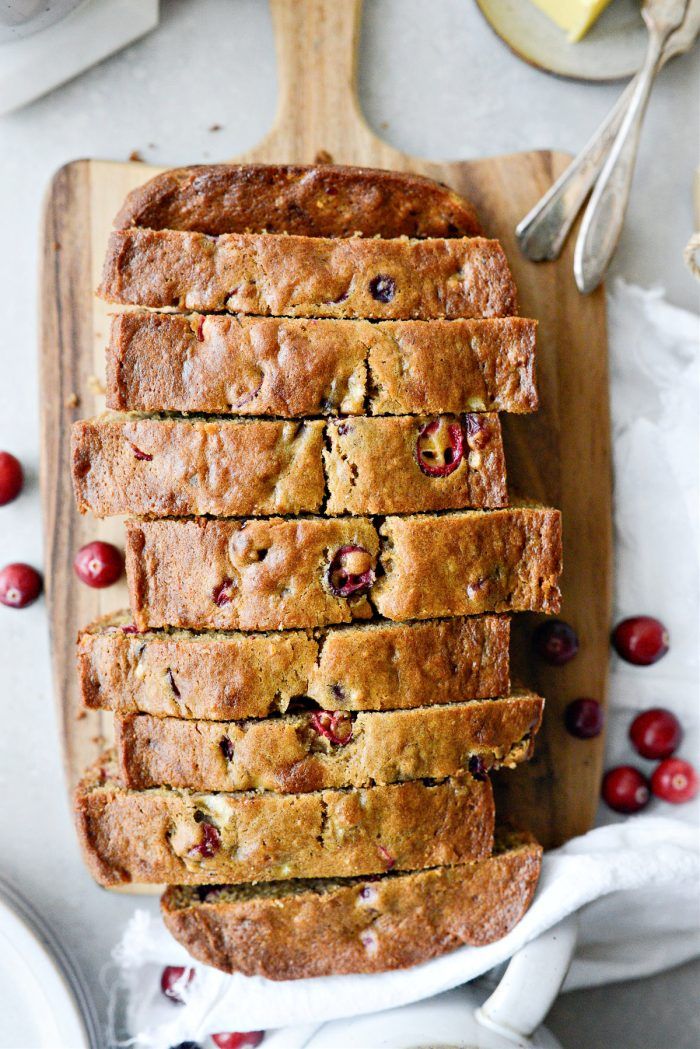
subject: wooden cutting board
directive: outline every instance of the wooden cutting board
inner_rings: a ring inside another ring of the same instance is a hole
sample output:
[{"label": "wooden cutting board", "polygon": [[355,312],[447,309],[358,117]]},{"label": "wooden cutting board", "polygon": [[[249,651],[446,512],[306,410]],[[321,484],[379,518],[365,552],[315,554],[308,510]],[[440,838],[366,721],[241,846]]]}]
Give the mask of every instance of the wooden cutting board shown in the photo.
[{"label": "wooden cutting board", "polygon": [[[575,624],[583,643],[578,657],[564,669],[544,668],[529,657],[526,637],[516,637],[513,657],[519,674],[548,699],[546,719],[533,764],[500,777],[501,809],[517,817],[547,845],[559,843],[591,826],[597,802],[603,741],[577,741],[564,732],[561,713],[569,700],[582,695],[605,700],[611,591],[610,442],[604,292],[583,299],[575,290],[570,249],[556,263],[534,265],[523,259],[514,243],[513,228],[568,162],[561,154],[534,152],[467,161],[432,163],[399,153],[370,132],[359,111],[355,89],[355,60],[361,0],[272,0],[280,83],[279,112],[273,129],[258,147],[238,160],[286,162],[328,161],[414,171],[444,181],[474,202],[488,234],[502,239],[519,286],[521,314],[540,319],[538,365],[542,409],[535,417],[504,416],[510,481],[519,492],[563,508],[565,560],[563,617]],[[69,475],[69,430],[73,420],[101,411],[108,308],[94,297],[111,223],[126,194],[158,170],[143,164],[80,160],[59,170],[48,191],[44,221],[41,309],[42,467],[47,587],[56,693],[67,776],[70,787],[111,735],[111,715],[80,712],[74,670],[74,643],[77,629],[95,617],[128,604],[125,584],[96,592],[77,582],[71,567],[75,550],[97,537],[123,545],[122,521],[81,518],[74,508]],[[532,617],[517,617],[517,635],[530,635]]]}]

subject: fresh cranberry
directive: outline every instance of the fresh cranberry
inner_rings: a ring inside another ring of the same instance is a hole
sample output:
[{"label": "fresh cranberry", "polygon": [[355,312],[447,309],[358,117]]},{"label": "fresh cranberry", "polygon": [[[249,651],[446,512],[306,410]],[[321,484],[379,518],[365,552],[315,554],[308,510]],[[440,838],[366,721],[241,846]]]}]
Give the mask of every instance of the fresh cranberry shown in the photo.
[{"label": "fresh cranberry", "polygon": [[190,984],[195,974],[195,969],[178,966],[167,966],[162,971],[160,983],[162,993],[172,1001],[181,1004],[184,1002],[181,996],[182,989]]},{"label": "fresh cranberry", "polygon": [[331,592],[338,597],[347,597],[366,592],[374,584],[376,576],[372,566],[372,557],[365,548],[355,545],[345,545],[337,550],[333,557],[328,570],[328,582]]},{"label": "fresh cranberry", "polygon": [[0,451],[0,507],[16,499],[23,487],[24,477],[22,467],[18,459],[10,453],[5,451]]},{"label": "fresh cranberry", "polygon": [[214,1034],[211,1037],[218,1049],[253,1049],[259,1045],[263,1041],[264,1035],[264,1031],[254,1031],[256,1032],[238,1033],[233,1032]]},{"label": "fresh cranberry", "polygon": [[192,847],[189,851],[191,856],[199,856],[204,859],[213,857],[219,849],[221,844],[221,837],[219,831],[213,824],[203,818],[199,821],[201,826],[201,837],[199,843]]},{"label": "fresh cranberry", "polygon": [[312,714],[310,720],[311,726],[321,735],[327,738],[334,744],[343,745],[349,743],[353,735],[353,724],[351,715],[345,711],[328,711],[322,710]]},{"label": "fresh cranberry", "polygon": [[619,656],[632,664],[642,666],[650,665],[661,659],[669,650],[669,634],[664,625],[657,619],[647,616],[634,616],[621,621],[616,627],[612,636],[613,645]]},{"label": "fresh cranberry", "polygon": [[564,713],[564,720],[567,731],[576,738],[585,739],[597,737],[602,732],[604,724],[604,712],[600,703],[594,699],[588,698],[580,698],[568,703]]},{"label": "fresh cranberry", "polygon": [[547,662],[555,666],[562,666],[575,657],[579,648],[579,642],[577,634],[569,624],[560,620],[552,620],[541,623],[535,630],[533,636],[533,646],[537,654]]},{"label": "fresh cranberry", "polygon": [[683,732],[679,720],[671,711],[663,708],[652,708],[639,714],[632,722],[629,732],[630,739],[636,751],[642,756],[649,759],[658,760],[668,758],[678,749],[683,737]]},{"label": "fresh cranberry", "polygon": [[442,477],[450,475],[458,468],[463,458],[464,450],[464,437],[461,425],[453,417],[443,416],[422,426],[418,436],[416,446],[416,459],[422,472],[431,477]]},{"label": "fresh cranberry", "polygon": [[646,806],[650,798],[649,781],[633,766],[622,765],[608,771],[603,778],[602,791],[603,799],[610,808],[619,813],[628,814],[636,813]]},{"label": "fresh cranberry", "polygon": [[379,275],[372,279],[369,284],[370,292],[375,300],[383,303],[387,303],[391,302],[395,295],[396,289],[396,285],[395,281],[392,277],[384,275]]},{"label": "fresh cranberry", "polygon": [[94,541],[80,548],[74,559],[74,570],[81,581],[92,588],[105,588],[117,582],[123,573],[124,561],[121,552],[112,544],[101,541]]},{"label": "fresh cranberry", "polygon": [[11,563],[3,568],[0,572],[0,602],[8,607],[17,608],[23,608],[33,603],[39,596],[42,590],[42,578],[35,569],[24,563]]},{"label": "fresh cranberry", "polygon": [[651,788],[655,796],[673,804],[679,804],[692,800],[698,792],[699,782],[697,772],[691,764],[679,758],[667,758],[658,765],[651,777]]}]

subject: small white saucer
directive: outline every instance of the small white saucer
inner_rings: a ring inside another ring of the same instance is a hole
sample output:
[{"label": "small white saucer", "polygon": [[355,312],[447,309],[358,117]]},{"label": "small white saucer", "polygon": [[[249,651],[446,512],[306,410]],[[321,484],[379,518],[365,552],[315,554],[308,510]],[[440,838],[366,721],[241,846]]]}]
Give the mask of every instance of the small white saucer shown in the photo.
[{"label": "small white saucer", "polygon": [[563,77],[589,81],[609,81],[631,77],[641,67],[647,44],[647,32],[640,14],[640,0],[614,0],[584,38],[576,43],[570,43],[565,33],[528,0],[476,0],[481,11],[493,29],[518,57],[539,68]]},{"label": "small white saucer", "polygon": [[159,0],[84,0],[79,6],[60,20],[28,36],[0,43],[0,115],[10,112],[42,96],[152,30],[158,24]]},{"label": "small white saucer", "polygon": [[94,1011],[81,978],[69,957],[48,928],[33,911],[27,901],[5,882],[0,880],[0,1043],[0,1049],[96,1049],[101,1040]]}]

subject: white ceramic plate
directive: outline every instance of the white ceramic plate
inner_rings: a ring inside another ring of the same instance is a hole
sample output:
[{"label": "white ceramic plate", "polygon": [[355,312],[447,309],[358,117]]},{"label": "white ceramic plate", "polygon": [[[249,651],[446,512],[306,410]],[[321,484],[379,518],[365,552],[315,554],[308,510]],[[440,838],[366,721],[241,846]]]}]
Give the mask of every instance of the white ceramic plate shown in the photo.
[{"label": "white ceramic plate", "polygon": [[98,1045],[98,1029],[87,995],[79,975],[49,930],[31,910],[30,906],[8,885],[0,880],[0,1036],[0,1049],[95,1049]]},{"label": "white ceramic plate", "polygon": [[640,0],[614,0],[583,39],[576,43],[570,43],[565,33],[528,0],[475,0],[484,16],[495,31],[519,57],[543,70],[568,78],[592,81],[607,81],[626,78],[634,74],[642,64],[647,42],[647,34],[640,12]]}]

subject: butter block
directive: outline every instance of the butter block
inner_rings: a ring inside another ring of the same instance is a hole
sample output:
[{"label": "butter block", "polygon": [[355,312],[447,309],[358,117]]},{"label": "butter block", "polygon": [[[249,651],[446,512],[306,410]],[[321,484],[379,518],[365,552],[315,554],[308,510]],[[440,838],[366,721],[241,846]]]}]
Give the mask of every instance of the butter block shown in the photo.
[{"label": "butter block", "polygon": [[568,39],[572,42],[579,41],[588,31],[604,10],[610,4],[611,0],[530,0],[533,4],[562,29],[568,33]]}]

